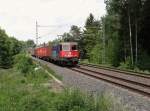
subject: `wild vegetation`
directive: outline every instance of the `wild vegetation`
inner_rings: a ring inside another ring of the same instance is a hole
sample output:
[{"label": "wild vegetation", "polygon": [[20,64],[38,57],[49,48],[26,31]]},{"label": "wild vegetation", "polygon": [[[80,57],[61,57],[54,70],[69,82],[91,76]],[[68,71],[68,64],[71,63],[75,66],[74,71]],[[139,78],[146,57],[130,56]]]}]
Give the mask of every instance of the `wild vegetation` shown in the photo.
[{"label": "wild vegetation", "polygon": [[[49,91],[45,89],[42,84],[47,83],[51,78],[47,75],[43,69],[39,69],[38,71],[34,71],[34,68],[35,64],[28,66],[26,65],[30,63],[29,58],[30,57],[26,57],[29,59],[24,59],[24,61],[21,60],[21,66],[25,65],[23,66],[25,67],[18,67],[18,65],[15,66],[15,67],[7,69],[0,69],[0,111],[41,111],[43,110],[46,111],[45,108],[46,103],[44,103],[44,97],[47,93],[47,97],[48,96],[52,94],[47,92]],[[24,72],[26,71],[23,69],[25,69],[29,72]],[[20,64],[19,58],[18,61]]]},{"label": "wild vegetation", "polygon": [[[94,95],[90,95],[79,91],[80,90],[69,89],[65,89],[61,92],[54,92],[51,88],[51,82],[48,82],[53,78],[50,78],[43,68],[33,61],[32,61],[30,57],[23,54],[20,54],[16,56],[15,60],[15,64],[13,68],[5,69],[0,69],[0,111],[101,111],[122,111],[129,110],[115,100],[112,96],[103,94],[99,96],[95,97]],[[44,84],[49,84],[49,86],[45,86]]]},{"label": "wild vegetation", "polygon": [[8,36],[5,31],[6,30],[2,30],[0,27],[0,68],[11,68],[13,65],[15,61],[14,62],[15,55],[19,54],[21,52],[26,52],[27,48],[32,47],[36,46],[35,45],[33,40],[24,41],[20,41],[16,39],[13,37]]},{"label": "wild vegetation", "polygon": [[92,14],[91,13],[85,22],[85,25],[83,30],[77,26],[73,25],[68,33],[64,33],[64,34],[60,40],[58,39],[53,42],[60,41],[75,41],[79,43],[79,49],[81,53],[81,59],[85,59],[93,63],[109,65],[122,68],[131,69],[150,70],[150,50],[149,45],[150,41],[149,37],[150,25],[150,1],[148,0],[105,0],[106,8],[107,13],[100,20],[96,20]]},{"label": "wild vegetation", "polygon": [[13,56],[19,53],[23,47],[22,43],[15,39],[16,38],[10,37],[6,34],[4,30],[0,29],[0,67],[5,68],[7,68],[12,67],[13,63]]}]

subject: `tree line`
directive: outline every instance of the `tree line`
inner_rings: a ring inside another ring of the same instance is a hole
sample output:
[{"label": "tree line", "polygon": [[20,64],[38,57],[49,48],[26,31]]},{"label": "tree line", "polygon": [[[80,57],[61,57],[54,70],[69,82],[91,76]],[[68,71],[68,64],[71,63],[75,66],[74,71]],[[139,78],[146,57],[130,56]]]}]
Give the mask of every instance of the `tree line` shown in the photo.
[{"label": "tree line", "polygon": [[13,66],[14,62],[14,56],[15,56],[21,52],[21,51],[25,51],[28,47],[33,47],[34,43],[32,40],[24,41],[20,41],[13,37],[8,36],[5,31],[6,30],[4,30],[0,28],[0,68],[11,68]]},{"label": "tree line", "polygon": [[117,67],[122,67],[132,69],[139,68],[143,70],[148,69],[150,69],[150,44],[149,46],[150,40],[149,36],[150,26],[150,1],[148,0],[105,0],[107,14],[102,17],[98,20],[97,21],[93,15],[91,13],[85,22],[85,25],[83,30],[82,31],[80,27],[73,25],[71,28],[69,32],[65,32],[62,37],[53,41],[54,43],[60,41],[74,41],[78,42],[79,46],[79,49],[81,53],[81,57],[82,59],[86,59],[90,62],[100,64],[105,64]]},{"label": "tree line", "polygon": [[150,69],[150,47],[149,45],[150,41],[149,37],[150,25],[150,1],[148,0],[105,0],[106,5],[107,13],[105,17],[106,31],[106,37],[111,38],[112,36],[112,40],[114,44],[114,48],[116,47],[118,52],[115,54],[117,58],[116,62],[114,65],[118,66],[121,62],[127,63],[129,65],[126,67],[133,68],[138,67],[141,69]]}]

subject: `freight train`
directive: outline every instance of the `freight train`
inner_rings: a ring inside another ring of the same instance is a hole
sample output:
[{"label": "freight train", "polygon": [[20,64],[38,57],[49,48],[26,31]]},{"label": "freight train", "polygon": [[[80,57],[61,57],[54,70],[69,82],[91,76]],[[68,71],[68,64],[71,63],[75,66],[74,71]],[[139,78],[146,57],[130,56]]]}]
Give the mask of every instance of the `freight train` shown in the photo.
[{"label": "freight train", "polygon": [[45,45],[45,44],[42,46],[35,48],[32,54],[32,56],[48,61],[56,63],[64,66],[69,65],[76,65],[78,64],[79,56],[78,46],[76,42],[65,42],[61,43],[53,45]]}]

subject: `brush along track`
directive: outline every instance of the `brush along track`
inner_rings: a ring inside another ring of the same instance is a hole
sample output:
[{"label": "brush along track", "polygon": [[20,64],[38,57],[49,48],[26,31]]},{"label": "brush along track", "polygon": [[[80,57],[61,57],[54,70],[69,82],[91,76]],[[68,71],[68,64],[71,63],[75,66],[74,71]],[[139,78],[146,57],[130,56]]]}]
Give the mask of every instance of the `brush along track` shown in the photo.
[{"label": "brush along track", "polygon": [[[115,74],[114,72],[100,71],[100,69],[87,66],[81,66],[83,65],[76,67],[70,69],[72,70],[83,74],[86,75],[105,81],[109,83],[114,84],[123,88],[126,88],[127,89],[143,95],[149,97],[150,97],[150,86],[149,82],[145,82],[144,83],[144,79],[146,79],[145,81],[149,81],[150,79],[144,78],[138,76],[139,77],[132,75],[128,75],[128,77],[124,76],[121,76],[121,73]],[[138,79],[140,79],[143,81],[138,81]],[[134,78],[136,79],[133,79]]]}]

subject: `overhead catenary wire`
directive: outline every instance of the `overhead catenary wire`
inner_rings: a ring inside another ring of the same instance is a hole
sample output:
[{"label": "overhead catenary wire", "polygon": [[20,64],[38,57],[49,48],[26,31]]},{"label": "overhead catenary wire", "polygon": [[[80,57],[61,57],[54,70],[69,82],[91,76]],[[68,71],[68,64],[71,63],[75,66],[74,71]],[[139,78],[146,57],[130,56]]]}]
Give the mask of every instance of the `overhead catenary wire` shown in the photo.
[{"label": "overhead catenary wire", "polygon": [[[37,21],[36,22],[36,43],[38,47],[38,39],[44,36],[47,36],[51,34],[51,32],[47,33],[43,35],[39,36],[39,31],[38,33],[40,27],[41,28],[59,28],[71,26],[69,24],[57,25],[39,25]],[[84,27],[86,28],[99,29],[101,29],[100,26],[92,26],[94,27],[90,26],[88,27]],[[58,35],[57,33],[56,35]]]},{"label": "overhead catenary wire", "polygon": [[[52,33],[50,32],[41,36],[39,36],[39,28],[51,28],[49,27],[53,28],[56,27],[54,28],[59,28],[71,26],[67,24],[59,25],[39,25],[37,21],[36,22],[36,44],[38,47],[38,39],[44,36],[50,35]],[[57,34],[56,33],[56,35],[57,35]]]}]

